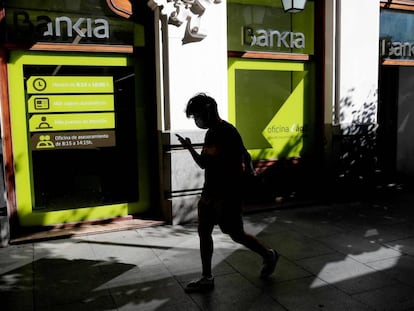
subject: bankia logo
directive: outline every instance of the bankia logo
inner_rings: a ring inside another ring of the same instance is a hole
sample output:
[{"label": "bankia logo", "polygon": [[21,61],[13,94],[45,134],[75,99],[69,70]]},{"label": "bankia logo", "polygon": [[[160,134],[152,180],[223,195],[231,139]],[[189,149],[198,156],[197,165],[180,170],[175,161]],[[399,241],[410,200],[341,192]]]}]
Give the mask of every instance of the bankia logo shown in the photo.
[{"label": "bankia logo", "polygon": [[297,49],[305,49],[305,35],[299,32],[283,31],[276,30],[272,29],[255,29],[250,26],[244,26],[242,30],[243,34],[243,43],[250,46],[286,48]]}]

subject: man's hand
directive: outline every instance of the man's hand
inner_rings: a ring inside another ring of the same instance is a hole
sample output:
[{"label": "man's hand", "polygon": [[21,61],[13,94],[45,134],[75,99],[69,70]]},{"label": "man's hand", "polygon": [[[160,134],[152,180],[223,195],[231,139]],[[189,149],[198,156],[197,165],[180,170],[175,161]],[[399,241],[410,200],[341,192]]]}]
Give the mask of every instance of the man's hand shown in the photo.
[{"label": "man's hand", "polygon": [[187,137],[185,138],[178,134],[175,134],[179,141],[182,145],[184,148],[188,149],[192,148],[192,144],[190,138]]},{"label": "man's hand", "polygon": [[175,134],[179,141],[185,149],[188,149],[195,162],[202,168],[206,167],[205,166],[202,159],[201,155],[196,151],[195,150],[190,139],[187,137],[185,138],[178,134]]}]

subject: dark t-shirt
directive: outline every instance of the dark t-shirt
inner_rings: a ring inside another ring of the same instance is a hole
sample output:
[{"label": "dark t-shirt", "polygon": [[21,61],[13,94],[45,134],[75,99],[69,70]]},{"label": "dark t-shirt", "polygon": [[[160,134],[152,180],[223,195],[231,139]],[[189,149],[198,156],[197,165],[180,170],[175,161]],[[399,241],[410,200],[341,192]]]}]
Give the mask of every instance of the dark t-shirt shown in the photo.
[{"label": "dark t-shirt", "polygon": [[204,185],[203,196],[214,198],[228,198],[240,195],[241,179],[243,172],[243,157],[245,153],[245,148],[243,144],[242,139],[236,128],[228,122],[222,120],[216,125],[207,131],[203,148],[201,155],[205,170],[205,181]]}]

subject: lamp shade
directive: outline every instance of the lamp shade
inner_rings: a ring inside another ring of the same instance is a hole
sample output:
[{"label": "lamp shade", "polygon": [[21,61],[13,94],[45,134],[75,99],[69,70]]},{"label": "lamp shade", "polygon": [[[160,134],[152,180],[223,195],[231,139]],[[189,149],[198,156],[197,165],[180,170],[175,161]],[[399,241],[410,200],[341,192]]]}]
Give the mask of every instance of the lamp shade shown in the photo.
[{"label": "lamp shade", "polygon": [[294,13],[299,12],[304,10],[306,3],[307,0],[282,0],[282,2],[283,8],[285,12]]}]

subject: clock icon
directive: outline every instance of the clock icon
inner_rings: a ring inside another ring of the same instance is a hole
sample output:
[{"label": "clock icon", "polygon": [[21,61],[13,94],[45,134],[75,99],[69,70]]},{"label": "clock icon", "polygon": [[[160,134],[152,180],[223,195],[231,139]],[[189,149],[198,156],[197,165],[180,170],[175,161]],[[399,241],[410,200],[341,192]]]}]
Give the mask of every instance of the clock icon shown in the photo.
[{"label": "clock icon", "polygon": [[47,85],[46,81],[42,78],[37,78],[33,81],[33,85],[34,89],[38,91],[42,91],[46,89]]}]

